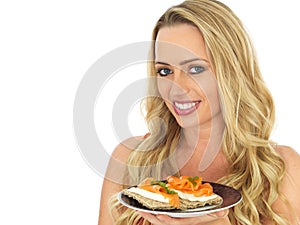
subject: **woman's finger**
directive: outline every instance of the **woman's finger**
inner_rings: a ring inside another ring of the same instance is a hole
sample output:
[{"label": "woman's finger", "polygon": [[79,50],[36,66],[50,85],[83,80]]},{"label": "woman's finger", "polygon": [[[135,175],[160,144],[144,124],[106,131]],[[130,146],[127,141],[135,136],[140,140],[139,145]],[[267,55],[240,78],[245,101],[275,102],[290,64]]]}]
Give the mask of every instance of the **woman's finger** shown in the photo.
[{"label": "woman's finger", "polygon": [[225,210],[217,211],[217,212],[209,214],[208,215],[212,217],[219,218],[223,218],[227,216],[228,216],[229,212],[229,210],[227,209]]},{"label": "woman's finger", "polygon": [[173,218],[166,215],[159,214],[157,215],[149,214],[151,213],[138,212],[140,215],[150,222],[155,225],[181,225],[206,224],[210,222],[216,221],[220,221],[221,223],[228,220],[227,216],[229,211],[227,210],[223,210],[210,214],[196,217],[184,218]]},{"label": "woman's finger", "polygon": [[160,222],[160,217],[149,213],[146,213],[139,211],[136,212],[145,219],[149,221],[151,224],[156,225],[164,225],[164,224],[161,220]]}]

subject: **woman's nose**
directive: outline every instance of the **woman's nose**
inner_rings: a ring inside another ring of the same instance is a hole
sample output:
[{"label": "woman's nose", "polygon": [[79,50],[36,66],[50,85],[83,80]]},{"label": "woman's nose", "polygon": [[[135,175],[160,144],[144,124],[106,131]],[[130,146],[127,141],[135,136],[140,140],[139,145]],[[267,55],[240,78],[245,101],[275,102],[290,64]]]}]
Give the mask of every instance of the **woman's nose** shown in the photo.
[{"label": "woman's nose", "polygon": [[171,85],[171,89],[170,91],[173,96],[179,96],[187,94],[189,91],[189,80],[187,76],[184,72],[185,71],[179,70],[175,70]]}]

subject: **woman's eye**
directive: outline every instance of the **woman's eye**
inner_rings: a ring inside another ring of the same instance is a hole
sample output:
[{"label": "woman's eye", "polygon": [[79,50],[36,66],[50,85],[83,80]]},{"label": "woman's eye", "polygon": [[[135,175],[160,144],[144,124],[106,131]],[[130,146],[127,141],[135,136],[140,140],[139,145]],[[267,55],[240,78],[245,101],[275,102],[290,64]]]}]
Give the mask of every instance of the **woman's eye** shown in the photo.
[{"label": "woman's eye", "polygon": [[200,66],[194,66],[190,68],[189,73],[194,74],[198,74],[204,71],[206,69],[204,67]]},{"label": "woman's eye", "polygon": [[158,70],[157,73],[161,76],[166,76],[173,73],[171,69],[166,68],[162,68]]}]

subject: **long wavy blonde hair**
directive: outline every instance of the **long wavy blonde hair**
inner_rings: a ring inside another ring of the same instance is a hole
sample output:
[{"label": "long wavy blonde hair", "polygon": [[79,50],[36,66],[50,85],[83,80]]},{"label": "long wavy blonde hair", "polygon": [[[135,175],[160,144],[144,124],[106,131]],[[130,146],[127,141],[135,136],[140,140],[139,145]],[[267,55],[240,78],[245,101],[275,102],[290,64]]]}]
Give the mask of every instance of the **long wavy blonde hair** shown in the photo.
[{"label": "long wavy blonde hair", "polygon": [[[228,174],[218,181],[237,189],[242,193],[243,201],[231,210],[229,216],[232,224],[262,224],[262,218],[266,218],[280,225],[287,224],[284,218],[274,212],[271,206],[278,197],[285,199],[280,192],[279,187],[285,173],[285,164],[274,148],[273,143],[269,140],[275,117],[273,100],[262,78],[251,41],[240,20],[227,6],[220,2],[213,0],[187,0],[182,3],[167,10],[158,21],[153,31],[152,57],[154,56],[154,46],[158,31],[165,26],[171,26],[182,23],[190,24],[198,28],[204,39],[211,66],[216,75],[223,109],[223,115],[226,126],[222,145],[222,149],[230,166]],[[151,176],[159,179],[164,177],[164,171],[174,174],[179,174],[173,155],[174,150],[179,141],[181,129],[159,95],[155,81],[154,83],[152,78],[149,82],[149,96],[144,103],[149,130],[151,135],[143,140],[132,152],[128,160],[128,174],[124,175],[131,183],[136,184],[146,177]],[[112,209],[117,224],[150,224],[130,209],[122,208],[115,200]],[[156,76],[153,59],[149,63],[150,76]]]}]

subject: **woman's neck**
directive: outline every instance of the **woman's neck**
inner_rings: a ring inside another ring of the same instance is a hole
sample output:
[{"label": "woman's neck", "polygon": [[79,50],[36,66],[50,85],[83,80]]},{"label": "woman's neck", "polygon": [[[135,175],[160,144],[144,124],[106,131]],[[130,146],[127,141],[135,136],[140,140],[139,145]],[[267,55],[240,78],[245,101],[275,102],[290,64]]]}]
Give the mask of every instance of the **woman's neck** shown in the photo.
[{"label": "woman's neck", "polygon": [[222,146],[223,135],[225,127],[225,124],[221,112],[210,121],[203,126],[198,126],[186,128],[182,128],[181,136],[179,144],[176,153],[177,162],[179,167],[182,168],[185,164],[193,162],[194,164],[197,163],[197,171],[201,172],[207,169],[214,161],[218,154],[221,150]]}]

